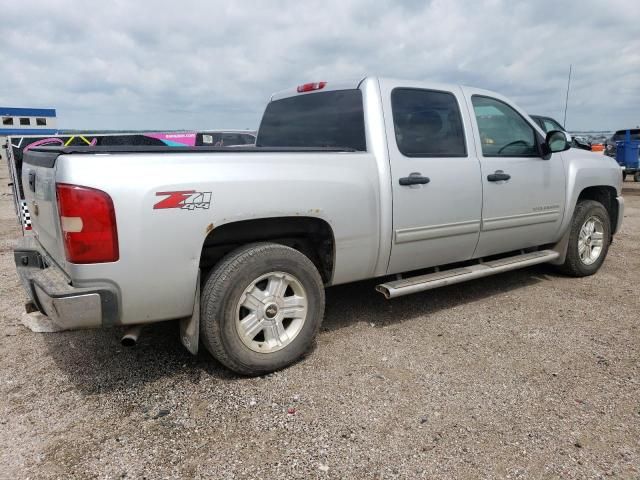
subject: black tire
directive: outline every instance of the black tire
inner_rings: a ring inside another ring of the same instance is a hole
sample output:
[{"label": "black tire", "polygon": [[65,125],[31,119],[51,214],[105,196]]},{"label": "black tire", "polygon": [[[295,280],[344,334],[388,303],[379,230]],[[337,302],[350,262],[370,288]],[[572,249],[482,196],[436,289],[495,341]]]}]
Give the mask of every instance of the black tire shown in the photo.
[{"label": "black tire", "polygon": [[[592,275],[597,272],[604,261],[606,257],[610,243],[611,235],[611,227],[609,216],[607,211],[601,203],[591,200],[583,200],[578,203],[571,222],[569,240],[565,262],[559,268],[561,272],[571,276],[580,277]],[[578,247],[578,242],[581,228],[587,220],[592,216],[596,217],[601,221],[604,232],[602,249],[599,256],[595,262],[589,265],[584,263],[579,254]]]},{"label": "black tire", "polygon": [[624,182],[626,180],[627,174],[628,173],[623,172],[622,175],[622,181]]},{"label": "black tire", "polygon": [[634,176],[634,181],[636,182],[640,182],[640,172],[636,172]]},{"label": "black tire", "polygon": [[[314,264],[304,255],[298,251],[286,246],[270,243],[258,243],[244,246],[230,253],[212,269],[202,289],[201,302],[200,337],[204,345],[214,358],[227,367],[237,373],[249,376],[261,375],[287,367],[301,358],[311,349],[323,318],[325,299],[323,282]],[[283,272],[293,276],[303,287],[307,295],[307,313],[301,328],[291,342],[281,349],[270,353],[262,353],[249,349],[242,340],[236,326],[236,316],[239,302],[245,289],[258,278],[271,272]]]}]

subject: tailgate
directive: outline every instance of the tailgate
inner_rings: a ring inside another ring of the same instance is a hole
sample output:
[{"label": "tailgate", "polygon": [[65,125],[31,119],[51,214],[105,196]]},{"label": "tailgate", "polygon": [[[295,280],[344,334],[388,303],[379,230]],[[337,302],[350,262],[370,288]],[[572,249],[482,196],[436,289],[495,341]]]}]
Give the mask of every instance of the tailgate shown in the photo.
[{"label": "tailgate", "polygon": [[22,173],[22,183],[25,195],[25,199],[31,215],[32,228],[35,236],[46,251],[59,266],[63,266],[65,262],[65,257],[56,199],[55,163],[60,151],[37,151],[31,150],[24,154]]},{"label": "tailgate", "polygon": [[18,222],[21,226],[23,235],[25,235],[27,231],[31,230],[29,215],[20,186],[20,179],[18,176],[18,165],[13,150],[12,137],[6,137],[6,144],[2,146],[6,153],[7,159],[6,157],[10,179],[9,187],[10,185],[12,187],[14,200],[14,206]]}]

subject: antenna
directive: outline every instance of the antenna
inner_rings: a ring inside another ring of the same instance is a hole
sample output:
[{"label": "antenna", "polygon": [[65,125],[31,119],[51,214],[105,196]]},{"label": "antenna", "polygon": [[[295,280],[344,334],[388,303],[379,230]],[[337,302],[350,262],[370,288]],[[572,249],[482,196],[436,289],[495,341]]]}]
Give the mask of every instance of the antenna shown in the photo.
[{"label": "antenna", "polygon": [[568,80],[566,96],[565,104],[564,115],[563,125],[566,130],[567,127],[566,123],[567,113],[568,103],[570,87],[571,78],[572,70],[572,64],[570,64]]}]

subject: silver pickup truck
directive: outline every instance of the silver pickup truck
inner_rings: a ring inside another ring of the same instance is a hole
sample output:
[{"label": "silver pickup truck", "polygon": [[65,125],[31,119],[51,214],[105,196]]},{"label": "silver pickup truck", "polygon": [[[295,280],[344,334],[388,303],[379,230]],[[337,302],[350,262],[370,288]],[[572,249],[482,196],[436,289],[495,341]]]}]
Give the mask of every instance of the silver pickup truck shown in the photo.
[{"label": "silver pickup truck", "polygon": [[220,362],[240,374],[258,375],[288,366],[310,349],[323,318],[325,287],[376,277],[381,278],[376,290],[390,298],[542,263],[552,263],[571,276],[593,275],[604,261],[610,243],[623,218],[620,167],[608,157],[570,148],[564,132],[543,132],[524,111],[497,93],[468,87],[368,77],[355,82],[306,84],[272,95],[262,119],[255,148],[108,147],[36,148],[25,154],[22,177],[35,235],[14,249],[17,269],[32,301],[26,307],[38,310],[65,328],[127,326],[134,340],[140,324],[180,319],[182,343],[195,354],[200,343]]}]

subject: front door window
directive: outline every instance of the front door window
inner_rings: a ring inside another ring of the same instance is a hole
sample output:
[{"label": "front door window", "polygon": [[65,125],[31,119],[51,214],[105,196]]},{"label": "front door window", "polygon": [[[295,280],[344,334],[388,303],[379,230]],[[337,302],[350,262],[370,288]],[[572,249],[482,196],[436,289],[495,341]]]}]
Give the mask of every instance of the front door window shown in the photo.
[{"label": "front door window", "polygon": [[536,139],[535,130],[524,118],[508,105],[496,99],[480,96],[473,96],[472,101],[477,121],[481,142],[483,157],[502,157],[539,156]]}]

